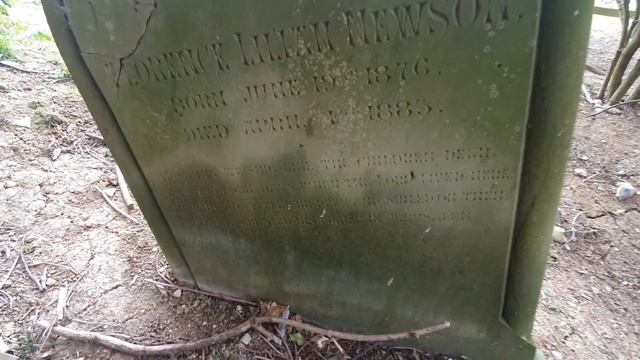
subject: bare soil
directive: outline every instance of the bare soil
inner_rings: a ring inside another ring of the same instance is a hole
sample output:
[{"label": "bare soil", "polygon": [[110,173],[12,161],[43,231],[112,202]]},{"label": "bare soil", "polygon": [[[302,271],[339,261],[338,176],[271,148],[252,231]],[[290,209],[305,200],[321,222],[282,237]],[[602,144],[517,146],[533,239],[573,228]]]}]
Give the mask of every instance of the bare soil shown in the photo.
[{"label": "bare soil", "polygon": [[[62,322],[76,328],[105,332],[133,342],[158,343],[194,340],[243,321],[253,310],[249,307],[173,289],[160,289],[145,280],[174,279],[140,212],[135,208],[130,214],[145,225],[137,225],[114,212],[95,188],[109,191],[115,204],[125,209],[114,173],[115,164],[72,81],[67,80],[54,42],[33,40],[34,32],[47,30],[38,1],[22,1],[12,9],[11,16],[27,26],[16,43],[16,53],[25,68],[34,69],[39,73],[28,73],[0,66],[0,284],[14,263],[15,253],[9,247],[20,248],[33,274],[39,277],[46,271],[46,291],[40,293],[20,262],[0,290],[0,338],[12,353],[24,359],[46,357],[53,359],[126,359],[130,357],[97,347],[51,337],[43,347],[36,319],[53,319],[60,290],[66,286],[72,291],[67,310],[68,319]],[[640,359],[640,196],[621,202],[615,196],[618,182],[625,181],[640,186],[640,122],[638,110],[630,108],[592,118],[593,106],[582,100],[557,223],[566,232],[553,243],[534,332],[535,339],[549,359]],[[278,358],[278,354],[254,333],[247,347],[236,340],[179,358],[232,359]],[[588,62],[605,70],[611,57],[618,30],[617,20],[595,17]],[[409,350],[375,349],[362,358],[439,359]],[[332,343],[320,350],[312,341],[301,353],[303,358],[345,358]],[[585,84],[596,93],[603,76],[586,73]],[[356,354],[364,350],[363,345],[344,342],[345,353]],[[31,127],[14,125],[27,119]],[[587,176],[576,174],[575,169],[585,169]]]}]

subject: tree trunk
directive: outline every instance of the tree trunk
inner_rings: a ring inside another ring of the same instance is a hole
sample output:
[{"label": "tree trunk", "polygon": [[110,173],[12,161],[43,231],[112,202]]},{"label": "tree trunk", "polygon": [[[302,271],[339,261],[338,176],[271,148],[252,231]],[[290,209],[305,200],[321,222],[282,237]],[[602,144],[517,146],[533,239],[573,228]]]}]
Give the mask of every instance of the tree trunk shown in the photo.
[{"label": "tree trunk", "polygon": [[616,104],[622,101],[623,98],[627,92],[633,85],[636,80],[640,77],[640,60],[638,60],[628,75],[624,79],[609,100],[609,104]]},{"label": "tree trunk", "polygon": [[[620,58],[621,54],[628,43],[629,39],[629,0],[625,0],[622,2],[618,1],[618,5],[620,13],[621,27],[621,35],[616,52],[608,70],[606,76],[598,94],[598,99],[604,99],[608,87],[613,73]],[[636,23],[635,20],[631,27],[633,28]],[[638,8],[636,11],[636,16],[638,13]],[[640,3],[640,0],[637,0],[637,3]]]},{"label": "tree trunk", "polygon": [[609,93],[611,94],[615,93],[622,82],[623,77],[626,70],[633,56],[639,47],[640,45],[640,32],[636,26],[635,32],[631,36],[631,38],[628,44],[624,49],[621,54],[618,62],[611,77],[611,80],[609,86]]},{"label": "tree trunk", "polygon": [[[636,100],[640,100],[640,82],[638,85],[637,83],[634,89],[628,99],[632,101]],[[637,102],[636,104],[633,105],[637,105]]]}]

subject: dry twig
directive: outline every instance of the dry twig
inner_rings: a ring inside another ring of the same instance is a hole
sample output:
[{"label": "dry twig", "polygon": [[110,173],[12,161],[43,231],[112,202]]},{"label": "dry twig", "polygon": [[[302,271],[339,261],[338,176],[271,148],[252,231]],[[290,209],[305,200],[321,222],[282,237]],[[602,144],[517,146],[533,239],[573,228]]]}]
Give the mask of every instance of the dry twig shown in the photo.
[{"label": "dry twig", "polygon": [[9,293],[3,290],[0,290],[0,295],[6,297],[6,301],[4,301],[8,303],[10,309],[13,308],[13,299]]},{"label": "dry twig", "polygon": [[577,230],[575,226],[576,226],[576,222],[579,217],[584,214],[584,212],[580,212],[576,214],[572,221],[570,230],[571,234],[570,238],[566,241],[566,244],[568,244],[575,240]]},{"label": "dry twig", "polygon": [[101,194],[105,201],[117,212],[124,217],[128,219],[138,225],[141,225],[141,222],[134,218],[117,207],[117,206],[109,197],[105,192],[97,187],[95,187],[97,191]]},{"label": "dry twig", "polygon": [[604,76],[606,75],[606,71],[603,70],[594,65],[586,63],[586,70],[597,75]]},{"label": "dry twig", "polygon": [[37,287],[40,292],[44,292],[46,290],[45,289],[38,279],[36,278],[30,270],[25,259],[23,254],[20,250],[16,250],[21,261],[29,278],[35,283]]},{"label": "dry twig", "polygon": [[67,265],[49,262],[39,261],[41,262],[36,262],[31,264],[31,266],[48,265],[65,269],[69,271],[75,275],[79,274],[77,270],[71,266]]},{"label": "dry twig", "polygon": [[282,339],[267,330],[261,325],[255,325],[254,328],[257,332],[266,337],[267,343],[270,341],[278,345],[282,345]]},{"label": "dry twig", "polygon": [[10,268],[8,272],[0,283],[0,289],[2,289],[10,277],[14,270],[20,258],[19,254]]},{"label": "dry twig", "polygon": [[0,65],[26,73],[31,73],[38,74],[45,73],[44,71],[34,70],[28,69],[23,67],[19,64],[15,62],[7,60],[3,60],[5,61],[0,61]]},{"label": "dry twig", "polygon": [[116,175],[118,183],[122,196],[123,200],[128,208],[133,210],[135,203],[133,199],[130,194],[128,186],[120,169],[118,165],[116,165],[115,168]]},{"label": "dry twig", "polygon": [[640,99],[634,99],[636,100],[631,100],[623,102],[613,105],[606,107],[588,116],[590,117],[594,117],[611,109],[616,108],[629,104],[637,103],[640,102]]},{"label": "dry twig", "polygon": [[[366,335],[336,331],[315,326],[298,321],[290,320],[274,317],[254,317],[221,333],[215,334],[209,337],[191,342],[159,345],[143,345],[131,343],[108,335],[88,331],[76,330],[61,326],[55,326],[51,327],[51,333],[73,340],[97,344],[113,350],[135,356],[156,356],[183,353],[196,350],[227,341],[243,334],[258,325],[269,323],[278,324],[282,323],[299,329],[330,337],[353,341],[374,342],[392,341],[420,337],[449,328],[451,323],[447,322],[416,330],[398,333],[374,335]],[[38,325],[45,328],[49,327],[50,323],[39,320]]]},{"label": "dry twig", "polygon": [[590,94],[588,87],[584,84],[583,83],[581,88],[585,99],[585,100],[591,104],[591,105],[595,105],[597,103],[592,97]]},{"label": "dry twig", "polygon": [[209,292],[197,289],[186,287],[181,286],[170,283],[159,282],[149,279],[142,279],[147,282],[148,282],[157,286],[173,288],[204,295],[217,298],[248,305],[256,306],[257,304],[256,302],[222,294]]}]

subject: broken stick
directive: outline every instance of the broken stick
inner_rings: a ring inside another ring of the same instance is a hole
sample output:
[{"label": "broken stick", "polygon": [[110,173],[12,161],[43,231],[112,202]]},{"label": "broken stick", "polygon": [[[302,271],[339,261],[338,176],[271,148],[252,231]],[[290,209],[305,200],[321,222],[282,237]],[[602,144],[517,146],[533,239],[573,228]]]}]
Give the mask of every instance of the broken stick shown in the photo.
[{"label": "broken stick", "polygon": [[0,289],[2,289],[7,282],[14,270],[17,264],[20,259],[20,256],[18,255],[10,268],[8,272],[0,283]]},{"label": "broken stick", "polygon": [[116,165],[115,168],[116,175],[119,187],[124,201],[128,209],[133,209],[135,205],[135,203],[133,199],[130,194],[128,186],[120,169],[118,165]]},{"label": "broken stick", "polygon": [[141,225],[141,222],[134,218],[117,207],[117,206],[109,197],[104,191],[100,189],[96,186],[96,190],[100,193],[106,202],[117,212],[124,217],[128,219],[138,225]]},{"label": "broken stick", "polygon": [[156,281],[149,279],[143,279],[144,281],[155,285],[158,287],[167,287],[204,295],[225,300],[253,306],[258,306],[258,302],[249,300],[222,294],[218,293],[214,293],[197,289],[176,285],[172,283],[168,283]]},{"label": "broken stick", "polygon": [[43,292],[47,289],[40,282],[33,274],[30,270],[29,266],[28,266],[23,254],[20,250],[16,250],[21,261],[29,278],[35,283],[37,287],[40,292]]},{"label": "broken stick", "polygon": [[[155,356],[177,354],[197,350],[236,338],[251,329],[262,324],[269,323],[283,324],[325,336],[349,340],[367,342],[383,342],[414,338],[427,335],[449,328],[451,324],[447,321],[433,326],[406,332],[375,335],[366,335],[329,330],[298,321],[272,317],[255,317],[225,331],[193,342],[156,345],[143,345],[131,343],[114,337],[99,333],[81,330],[76,330],[57,325],[51,328],[51,333],[72,340],[96,344],[124,353],[134,356]],[[50,326],[49,322],[42,320],[37,325],[46,328]]]}]

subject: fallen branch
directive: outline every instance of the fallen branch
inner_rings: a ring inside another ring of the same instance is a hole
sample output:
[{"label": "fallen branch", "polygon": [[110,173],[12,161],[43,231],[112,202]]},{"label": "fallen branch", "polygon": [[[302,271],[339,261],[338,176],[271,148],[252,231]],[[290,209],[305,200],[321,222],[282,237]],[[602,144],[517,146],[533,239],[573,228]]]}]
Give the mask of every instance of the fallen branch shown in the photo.
[{"label": "fallen branch", "polygon": [[15,62],[7,60],[3,61],[0,61],[0,65],[8,67],[22,72],[29,73],[39,74],[46,73],[43,71],[26,69],[19,64]]},{"label": "fallen branch", "polygon": [[579,217],[585,213],[586,212],[578,212],[573,219],[571,224],[571,228],[570,230],[571,234],[570,238],[566,241],[566,244],[568,244],[575,240],[577,230],[575,226],[576,226],[576,222]]},{"label": "fallen branch", "polygon": [[83,134],[87,137],[101,142],[104,143],[104,139],[100,136],[87,133]]},{"label": "fallen branch", "polygon": [[105,192],[97,187],[95,187],[97,191],[101,194],[105,201],[117,212],[124,217],[128,219],[138,225],[141,225],[141,222],[134,218],[117,207],[117,206],[109,197]]},{"label": "fallen branch", "polygon": [[256,302],[222,294],[209,292],[197,289],[186,287],[181,286],[170,283],[159,282],[149,279],[142,279],[145,281],[160,287],[167,287],[204,295],[221,299],[225,300],[239,303],[247,305],[258,306],[257,302]]},{"label": "fallen branch", "polygon": [[592,97],[590,94],[588,87],[584,84],[582,84],[582,87],[581,87],[583,95],[586,101],[590,103],[591,105],[595,105],[597,103]]},{"label": "fallen branch", "polygon": [[606,75],[606,71],[603,70],[594,65],[588,64],[586,64],[586,70],[597,75],[605,76]]},{"label": "fallen branch", "polygon": [[629,104],[637,103],[640,102],[640,99],[634,99],[636,100],[631,100],[623,102],[613,105],[607,107],[602,109],[601,110],[590,115],[588,116],[590,117],[594,117],[611,109],[623,106]]},{"label": "fallen branch", "polygon": [[363,342],[385,342],[420,337],[449,328],[452,325],[448,321],[432,326],[411,331],[396,333],[376,335],[366,335],[343,332],[326,329],[298,321],[285,319],[277,317],[257,317],[255,323],[269,323],[282,324],[331,338],[338,338],[343,340],[347,340]]},{"label": "fallen branch", "polygon": [[44,286],[40,283],[40,282],[33,274],[30,270],[25,259],[23,254],[20,250],[16,250],[21,261],[29,278],[35,283],[37,287],[40,292],[44,292],[45,290]]},{"label": "fallen branch", "polygon": [[[72,340],[101,345],[110,349],[134,356],[159,356],[183,353],[196,350],[224,342],[241,335],[260,324],[271,323],[283,324],[325,336],[347,340],[369,342],[393,341],[423,336],[449,328],[451,323],[445,322],[433,326],[406,332],[375,335],[366,335],[336,331],[322,328],[301,322],[272,317],[256,317],[248,320],[223,332],[192,342],[156,345],[143,345],[131,343],[105,334],[81,330],[76,330],[61,326],[55,326],[51,327],[51,333]],[[47,328],[51,326],[49,322],[42,320],[37,322],[40,327]]]},{"label": "fallen branch", "polygon": [[119,187],[124,201],[128,209],[133,209],[135,205],[135,203],[133,199],[130,194],[128,186],[120,169],[118,165],[116,165],[115,168],[116,175]]},{"label": "fallen branch", "polygon": [[278,345],[282,345],[282,339],[267,330],[261,325],[258,324],[254,326],[254,329],[261,334],[267,339],[267,342],[272,342]]},{"label": "fallen branch", "polygon": [[31,264],[31,266],[48,265],[65,269],[69,271],[75,275],[79,274],[77,270],[71,266],[56,263],[40,261],[41,262],[36,262]]},{"label": "fallen branch", "polygon": [[0,290],[0,295],[6,297],[6,300],[3,299],[8,305],[11,310],[13,307],[13,299],[8,292],[4,291],[5,290]]},{"label": "fallen branch", "polygon": [[0,283],[0,289],[2,289],[10,277],[14,270],[20,258],[19,254],[10,268],[8,272]]}]

